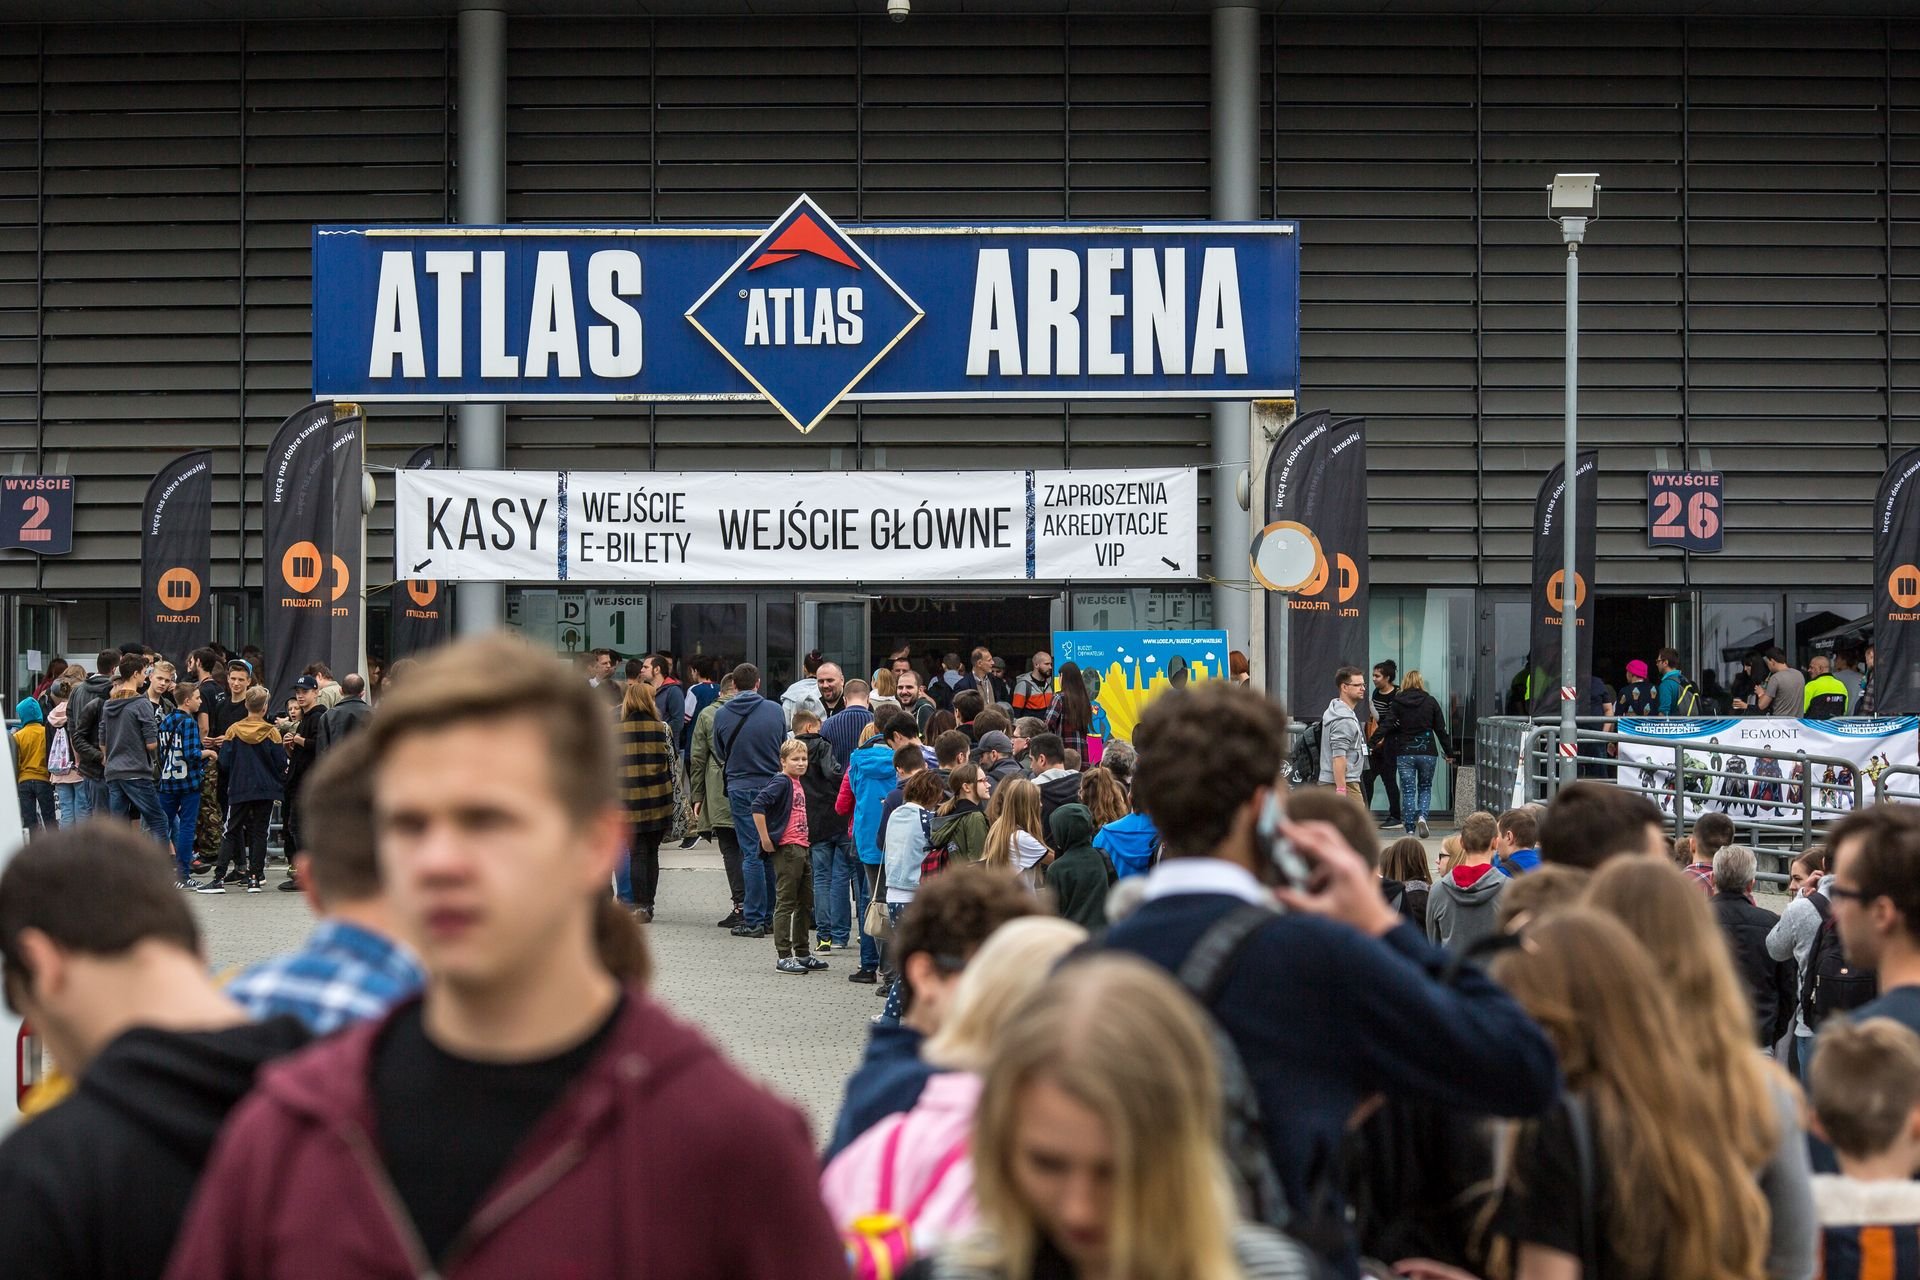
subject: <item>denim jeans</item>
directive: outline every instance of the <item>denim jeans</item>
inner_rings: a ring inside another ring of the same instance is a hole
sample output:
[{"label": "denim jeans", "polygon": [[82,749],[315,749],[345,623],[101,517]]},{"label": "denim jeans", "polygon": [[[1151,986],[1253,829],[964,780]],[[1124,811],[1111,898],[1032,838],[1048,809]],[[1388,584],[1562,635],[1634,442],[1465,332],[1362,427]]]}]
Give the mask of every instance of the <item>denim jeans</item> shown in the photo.
[{"label": "denim jeans", "polygon": [[93,778],[85,778],[81,786],[86,799],[85,811],[81,814],[82,818],[95,814],[104,815],[111,813],[107,784],[103,779]]},{"label": "denim jeans", "polygon": [[1416,822],[1429,818],[1432,786],[1437,762],[1436,755],[1403,755],[1396,757],[1398,787],[1402,804],[1402,816],[1407,834],[1414,834]]},{"label": "denim jeans", "polygon": [[862,868],[854,852],[850,835],[843,834],[833,839],[814,843],[810,852],[814,890],[813,907],[815,914],[817,935],[832,942],[835,947],[847,947],[852,935],[853,882],[857,876],[863,878]]},{"label": "denim jeans", "polygon": [[91,815],[91,799],[85,780],[75,782],[53,784],[57,803],[59,825],[64,828],[73,826]]},{"label": "denim jeans", "polygon": [[201,796],[201,790],[197,787],[190,791],[164,793],[159,796],[161,807],[169,826],[178,880],[189,879],[193,859]]},{"label": "denim jeans", "polygon": [[1795,1066],[1798,1079],[1804,1088],[1810,1088],[1810,1068],[1816,1037],[1809,1035],[1801,1035],[1796,1030],[1792,1039],[1796,1061]]},{"label": "denim jeans", "polygon": [[59,826],[53,784],[47,781],[17,781],[16,788],[23,828],[30,832],[41,829],[52,830]]},{"label": "denim jeans", "polygon": [[772,862],[763,854],[753,819],[752,803],[760,788],[753,786],[729,787],[727,794],[730,809],[735,819],[735,830],[741,850],[742,875],[744,881],[743,922],[750,927],[771,928],[776,879]]},{"label": "denim jeans", "polygon": [[117,816],[138,818],[143,829],[162,845],[170,845],[170,835],[153,780],[149,778],[112,780],[107,783],[110,811]]},{"label": "denim jeans", "polygon": [[864,923],[869,906],[873,898],[875,878],[882,868],[877,864],[871,865],[860,863],[854,869],[853,875],[855,915],[854,924],[860,942],[860,969],[877,972],[880,962],[879,944],[865,930]]}]

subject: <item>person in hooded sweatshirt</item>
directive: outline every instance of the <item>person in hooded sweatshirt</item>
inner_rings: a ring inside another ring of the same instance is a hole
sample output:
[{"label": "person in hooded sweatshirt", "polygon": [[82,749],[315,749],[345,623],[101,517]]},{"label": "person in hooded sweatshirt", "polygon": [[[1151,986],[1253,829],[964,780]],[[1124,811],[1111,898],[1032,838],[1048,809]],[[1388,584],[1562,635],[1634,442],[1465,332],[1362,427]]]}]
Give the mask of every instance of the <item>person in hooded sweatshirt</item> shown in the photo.
[{"label": "person in hooded sweatshirt", "polygon": [[305,1045],[309,1034],[291,1017],[255,1024],[209,980],[195,917],[176,889],[167,865],[135,832],[120,824],[94,823],[83,829],[51,834],[14,858],[0,880],[0,952],[6,955],[6,996],[78,1082],[71,1096],[16,1130],[0,1148],[0,1274],[12,1280],[149,1280],[162,1274],[203,1168],[229,1111],[250,1091],[258,1067]]},{"label": "person in hooded sweatshirt", "polygon": [[765,938],[771,930],[775,892],[773,865],[763,857],[754,835],[752,804],[757,795],[780,774],[779,751],[787,736],[787,722],[778,705],[765,699],[759,692],[760,672],[754,664],[742,663],[734,669],[735,694],[716,714],[713,731],[713,745],[723,763],[727,800],[740,841],[744,889],[741,924],[732,929],[735,936]]},{"label": "person in hooded sweatshirt", "polygon": [[1431,891],[1427,907],[1426,930],[1428,939],[1456,952],[1464,951],[1480,940],[1498,933],[1498,909],[1500,895],[1510,878],[1493,866],[1493,843],[1498,827],[1492,814],[1477,812],[1468,815],[1460,827],[1461,854]]},{"label": "person in hooded sweatshirt", "polygon": [[59,824],[54,790],[48,766],[49,734],[41,704],[31,696],[20,699],[15,710],[20,726],[11,736],[15,760],[16,787],[21,819],[25,830],[56,829]]},{"label": "person in hooded sweatshirt", "polygon": [[216,864],[207,880],[194,887],[197,893],[223,893],[230,866],[238,872],[249,893],[261,892],[264,873],[268,826],[273,805],[283,799],[288,757],[277,729],[264,718],[271,697],[263,686],[256,686],[245,691],[246,718],[229,728],[219,754],[219,771],[229,779],[230,817]]},{"label": "person in hooded sweatshirt", "polygon": [[104,755],[103,774],[111,811],[118,816],[137,819],[145,830],[162,845],[168,844],[169,832],[153,779],[158,756],[159,707],[141,688],[140,676],[147,666],[142,656],[128,655],[118,667],[120,680],[98,712],[99,738]]},{"label": "person in hooded sweatshirt", "polygon": [[1063,805],[1078,803],[1081,779],[1078,773],[1066,768],[1065,742],[1058,734],[1040,733],[1029,741],[1029,749],[1033,772],[1032,780],[1040,790],[1042,828],[1051,840],[1051,815]]},{"label": "person in hooded sweatshirt", "polygon": [[1106,927],[1105,903],[1108,891],[1116,878],[1104,855],[1092,845],[1093,825],[1091,813],[1085,805],[1073,802],[1055,810],[1049,822],[1049,833],[1059,854],[1045,869],[1046,885],[1054,892],[1058,914],[1094,933]]},{"label": "person in hooded sweatshirt", "polygon": [[1094,834],[1092,845],[1107,856],[1119,880],[1146,874],[1150,870],[1159,852],[1161,841],[1160,834],[1151,817],[1140,810],[1138,801],[1129,793],[1131,813],[1102,827]]}]

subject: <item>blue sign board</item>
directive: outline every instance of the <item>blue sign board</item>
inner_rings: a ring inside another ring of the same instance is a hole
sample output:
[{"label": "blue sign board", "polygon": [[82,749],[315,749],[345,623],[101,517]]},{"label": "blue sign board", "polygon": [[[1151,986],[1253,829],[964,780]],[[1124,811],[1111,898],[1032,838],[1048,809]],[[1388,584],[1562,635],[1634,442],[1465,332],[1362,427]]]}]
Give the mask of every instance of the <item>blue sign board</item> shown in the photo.
[{"label": "blue sign board", "polygon": [[72,551],[74,519],[74,477],[50,475],[9,475],[0,478],[0,548],[16,548],[44,555],[68,554]]},{"label": "blue sign board", "polygon": [[1200,631],[1059,631],[1052,634],[1052,653],[1057,668],[1071,661],[1081,669],[1099,711],[1104,715],[1113,736],[1130,739],[1147,704],[1162,692],[1196,681],[1228,679],[1230,675],[1230,647],[1225,630]]},{"label": "blue sign board", "polygon": [[317,226],[314,231],[314,396],[356,401],[769,401],[806,431],[840,401],[1155,398],[1240,399],[1292,397],[1298,384],[1298,237],[1295,223],[839,226],[804,195],[768,227],[611,226],[413,227]]}]

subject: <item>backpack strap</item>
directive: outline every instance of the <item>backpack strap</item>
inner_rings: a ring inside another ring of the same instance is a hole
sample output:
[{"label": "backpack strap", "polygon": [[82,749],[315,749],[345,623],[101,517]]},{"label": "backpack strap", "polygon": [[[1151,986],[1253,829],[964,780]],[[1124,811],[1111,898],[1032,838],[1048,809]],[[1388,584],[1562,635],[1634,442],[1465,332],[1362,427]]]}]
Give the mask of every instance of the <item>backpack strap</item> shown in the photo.
[{"label": "backpack strap", "polygon": [[1563,1097],[1574,1147],[1579,1194],[1580,1236],[1582,1275],[1586,1277],[1598,1277],[1601,1273],[1598,1262],[1597,1228],[1597,1177],[1593,1139],[1586,1099],[1569,1091]]},{"label": "backpack strap", "polygon": [[1210,926],[1196,942],[1176,972],[1175,977],[1201,1005],[1210,1009],[1240,953],[1263,925],[1276,918],[1275,912],[1265,907],[1249,903],[1238,906]]},{"label": "backpack strap", "polygon": [[948,1150],[934,1166],[925,1186],[916,1197],[904,1216],[910,1225],[916,1221],[948,1173],[970,1154],[970,1135],[964,1133],[959,1141]]},{"label": "backpack strap", "polygon": [[896,1124],[884,1143],[881,1158],[876,1210],[881,1213],[891,1212],[898,1155],[905,1125],[904,1114],[900,1123]]}]

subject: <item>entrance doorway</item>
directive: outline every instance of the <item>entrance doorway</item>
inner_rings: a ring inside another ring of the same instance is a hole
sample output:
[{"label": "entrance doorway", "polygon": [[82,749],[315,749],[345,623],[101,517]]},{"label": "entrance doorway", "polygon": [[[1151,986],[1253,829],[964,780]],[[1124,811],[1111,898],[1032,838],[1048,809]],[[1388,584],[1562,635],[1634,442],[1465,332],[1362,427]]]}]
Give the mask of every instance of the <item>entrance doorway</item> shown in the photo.
[{"label": "entrance doorway", "polygon": [[871,651],[877,663],[903,648],[910,649],[917,669],[932,674],[946,653],[959,654],[964,665],[971,648],[984,645],[997,657],[1005,660],[1009,681],[1026,669],[1031,654],[1050,648],[1056,595],[978,597],[880,596],[873,601],[870,613]]},{"label": "entrance doorway", "polygon": [[1597,597],[1595,617],[1596,630],[1593,640],[1593,671],[1609,688],[1618,689],[1625,680],[1625,663],[1635,659],[1645,662],[1651,671],[1654,658],[1660,649],[1674,643],[1669,637],[1668,625],[1671,600],[1641,596],[1602,595]]}]

